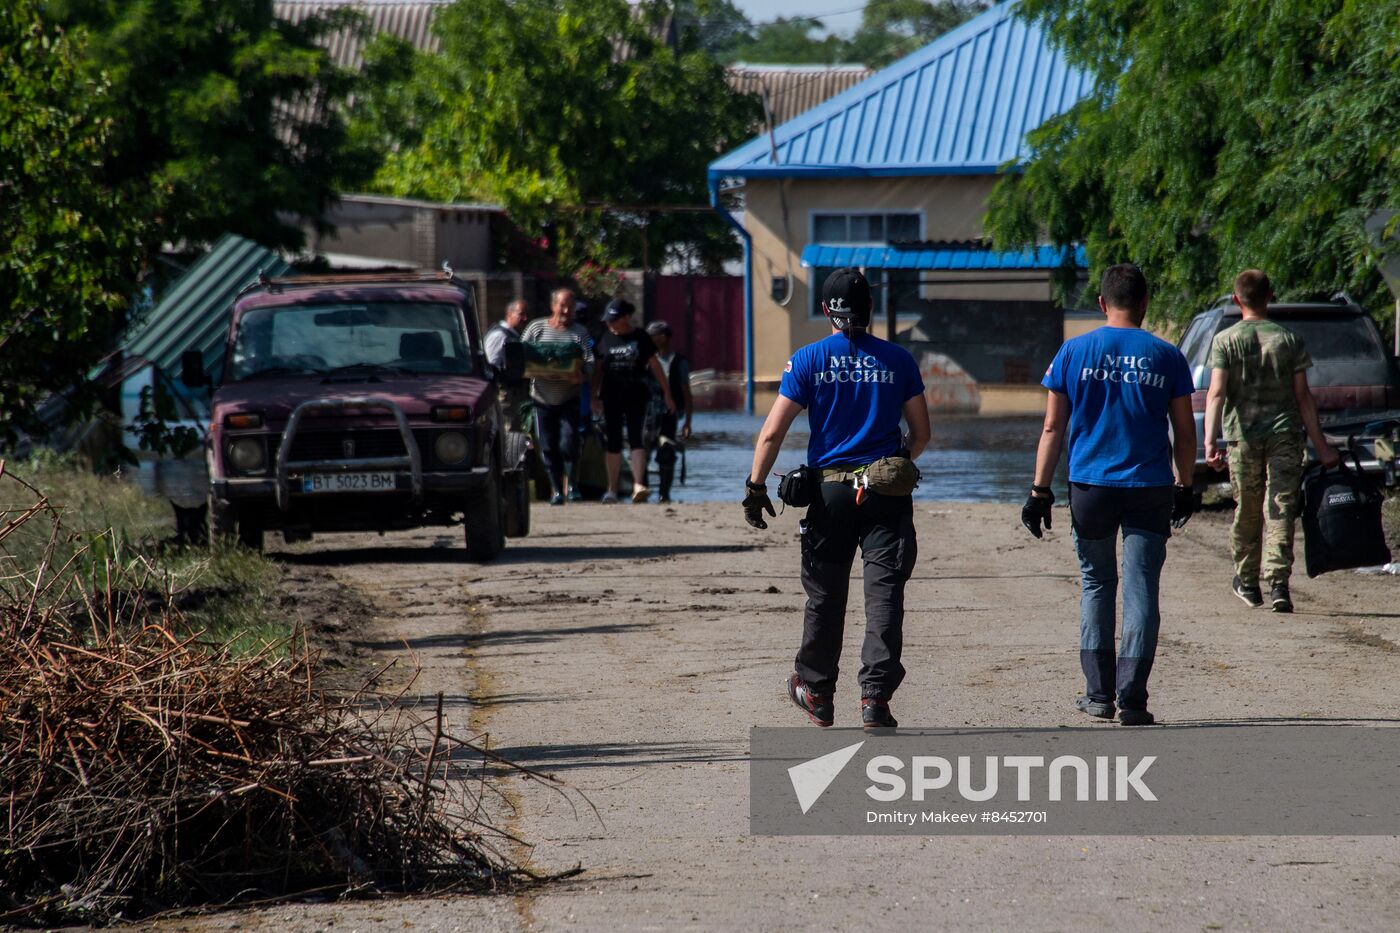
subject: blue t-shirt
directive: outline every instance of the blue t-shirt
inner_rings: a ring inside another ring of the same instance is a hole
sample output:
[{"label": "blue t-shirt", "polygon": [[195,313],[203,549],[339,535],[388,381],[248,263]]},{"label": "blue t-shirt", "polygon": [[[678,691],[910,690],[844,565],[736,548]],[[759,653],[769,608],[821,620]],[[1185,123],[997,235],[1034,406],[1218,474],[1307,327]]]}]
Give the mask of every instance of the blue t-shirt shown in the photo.
[{"label": "blue t-shirt", "polygon": [[1171,486],[1174,482],[1171,444],[1168,433],[1168,412],[1170,400],[1193,393],[1194,387],[1189,365],[1178,348],[1140,329],[1104,326],[1063,343],[1041,383],[1048,389],[1068,396],[1070,404],[1068,436],[1070,482],[1113,487]]},{"label": "blue t-shirt", "polygon": [[808,466],[869,463],[897,452],[901,441],[900,426],[904,402],[924,392],[923,378],[912,356],[905,348],[865,333],[857,337],[854,356],[847,336],[836,334],[799,349],[787,363],[778,392],[807,410],[810,432],[807,460]]}]

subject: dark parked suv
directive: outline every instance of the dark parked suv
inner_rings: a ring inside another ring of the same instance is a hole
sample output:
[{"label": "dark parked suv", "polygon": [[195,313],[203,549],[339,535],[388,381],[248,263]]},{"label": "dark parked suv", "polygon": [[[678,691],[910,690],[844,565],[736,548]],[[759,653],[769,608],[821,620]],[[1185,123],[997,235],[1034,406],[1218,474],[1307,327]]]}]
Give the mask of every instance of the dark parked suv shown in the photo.
[{"label": "dark parked suv", "polygon": [[[220,383],[213,393],[207,447],[210,527],[214,538],[235,538],[248,547],[261,548],[266,531],[280,530],[288,540],[305,540],[318,531],[372,531],[463,524],[468,556],[486,561],[500,554],[506,537],[528,534],[529,500],[524,464],[525,437],[506,430],[498,399],[497,374],[485,360],[472,292],[453,280],[450,273],[309,277],[262,281],[241,294],[233,308]],[[185,354],[184,382],[201,386],[206,378],[198,351]]]},{"label": "dark parked suv", "polygon": [[[1303,338],[1315,366],[1307,372],[1325,434],[1334,435],[1333,426],[1362,422],[1370,417],[1400,407],[1400,372],[1373,319],[1348,298],[1340,295],[1332,302],[1270,304],[1269,317]],[[1225,477],[1204,464],[1204,415],[1211,374],[1208,358],[1213,336],[1241,320],[1241,310],[1226,296],[1210,309],[1195,316],[1185,330],[1178,345],[1192,368],[1195,390],[1192,400],[1197,426],[1198,444],[1195,483],[1198,490]]]}]

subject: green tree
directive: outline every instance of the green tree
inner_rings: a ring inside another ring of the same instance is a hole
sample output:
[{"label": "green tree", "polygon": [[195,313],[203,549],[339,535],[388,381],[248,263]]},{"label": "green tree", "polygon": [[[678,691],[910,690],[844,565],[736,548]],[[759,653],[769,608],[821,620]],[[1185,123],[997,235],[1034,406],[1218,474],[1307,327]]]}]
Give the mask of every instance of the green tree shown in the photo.
[{"label": "green tree", "polygon": [[727,60],[732,47],[752,39],[753,25],[744,13],[730,0],[677,0],[675,7],[676,26],[683,47],[701,49],[720,60]]},{"label": "green tree", "polygon": [[373,152],[349,146],[341,103],[356,86],[356,76],[338,67],[317,40],[329,31],[362,21],[353,11],[340,11],[295,25],[274,18],[271,0],[46,0],[45,13],[55,24],[86,34],[85,63],[90,76],[103,75],[110,86],[103,103],[114,119],[100,172],[114,188],[133,183],[146,186],[164,241],[197,246],[232,231],[272,247],[298,248],[302,242],[301,220],[319,221],[332,195],[367,178],[373,167]]},{"label": "green tree", "polygon": [[[822,20],[811,17],[781,17],[769,22],[753,24],[746,30],[730,27],[711,51],[723,61],[774,64],[822,64],[857,63],[879,68],[920,48],[988,7],[986,0],[871,0],[862,10],[861,26],[848,38],[827,32]],[[717,16],[715,22],[724,23],[723,18]]]},{"label": "green tree", "polygon": [[115,129],[107,110],[110,86],[82,68],[82,42],[44,21],[32,0],[11,0],[0,11],[0,231],[0,437],[8,438],[31,423],[36,403],[48,393],[71,386],[100,351],[114,317],[119,314],[136,285],[145,241],[144,207],[133,187],[111,187],[101,180],[101,168]]},{"label": "green tree", "polygon": [[[364,105],[367,123],[355,131],[390,151],[375,184],[388,193],[445,200],[483,200],[502,204],[518,228],[543,233],[560,270],[568,274],[588,260],[610,265],[639,263],[644,251],[654,267],[668,250],[702,251],[702,264],[712,266],[733,251],[732,241],[707,213],[670,212],[669,207],[694,207],[706,203],[705,169],[718,152],[743,140],[756,120],[756,102],[729,90],[722,67],[701,49],[670,50],[660,39],[667,7],[646,3],[635,10],[624,0],[459,0],[439,13],[435,26],[442,50],[412,57],[404,78],[371,93]],[[380,44],[373,55],[380,64],[399,60],[402,50]]]},{"label": "green tree", "polygon": [[847,42],[839,36],[824,32],[824,25],[819,19],[808,17],[781,18],[755,25],[749,35],[731,45],[724,53],[725,61],[770,64],[835,64],[849,61]]},{"label": "green tree", "polygon": [[[1361,223],[1374,208],[1395,205],[1400,138],[1400,44],[1395,40],[1400,0],[1281,0],[1267,4],[1239,0],[1024,0],[1019,14],[1041,24],[1074,64],[1094,76],[1094,90],[1083,102],[1030,134],[1030,157],[1023,170],[1004,175],[992,196],[987,227],[1002,246],[1019,246],[1046,238],[1058,244],[1085,243],[1096,274],[1108,264],[1129,259],[1142,264],[1154,289],[1157,313],[1184,318],[1221,294],[1239,269],[1256,266],[1267,270],[1281,296],[1305,297],[1344,288],[1377,312],[1389,307]],[[1071,284],[1072,269],[1060,276],[1062,296]]]},{"label": "green tree", "polygon": [[862,22],[847,44],[847,60],[860,62],[873,67],[882,67],[920,48],[984,10],[990,5],[980,0],[872,0],[862,10]]}]

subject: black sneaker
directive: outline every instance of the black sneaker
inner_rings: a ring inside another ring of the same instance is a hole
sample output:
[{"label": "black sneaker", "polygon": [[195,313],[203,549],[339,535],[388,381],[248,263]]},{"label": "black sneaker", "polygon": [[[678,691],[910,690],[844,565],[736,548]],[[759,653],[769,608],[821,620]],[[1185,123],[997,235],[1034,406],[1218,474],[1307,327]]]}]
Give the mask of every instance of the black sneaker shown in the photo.
[{"label": "black sneaker", "polygon": [[1273,613],[1293,613],[1293,605],[1290,596],[1288,584],[1276,584],[1271,589],[1270,599]]},{"label": "black sneaker", "polygon": [[1135,710],[1121,709],[1118,715],[1120,723],[1125,726],[1149,726],[1155,724],[1155,718],[1152,713],[1146,710]]},{"label": "black sneaker", "polygon": [[868,730],[879,729],[892,729],[897,727],[897,721],[890,712],[888,701],[872,697],[863,697],[861,701],[862,727]]},{"label": "black sneaker", "polygon": [[1115,707],[1112,701],[1105,702],[1095,701],[1087,696],[1079,696],[1075,702],[1075,708],[1093,717],[1108,720],[1113,720],[1115,713]]},{"label": "black sneaker", "polygon": [[813,693],[797,674],[793,673],[786,682],[787,692],[792,702],[805,712],[814,724],[824,728],[831,726],[834,720],[834,708],[832,695],[820,695]]},{"label": "black sneaker", "polygon": [[1232,590],[1236,596],[1252,608],[1257,608],[1263,606],[1263,599],[1259,585],[1246,586],[1242,584],[1239,576],[1234,576],[1232,583]]}]

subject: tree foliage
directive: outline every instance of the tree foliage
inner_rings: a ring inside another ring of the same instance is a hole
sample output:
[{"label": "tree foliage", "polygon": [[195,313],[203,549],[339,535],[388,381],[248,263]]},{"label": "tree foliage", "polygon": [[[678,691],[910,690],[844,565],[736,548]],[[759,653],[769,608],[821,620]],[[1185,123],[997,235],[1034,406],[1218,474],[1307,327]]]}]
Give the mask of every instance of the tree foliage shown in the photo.
[{"label": "tree foliage", "polygon": [[[1268,271],[1281,297],[1305,297],[1345,289],[1375,310],[1389,306],[1361,225],[1372,209],[1395,205],[1400,133],[1400,0],[1096,0],[1024,0],[1019,14],[1041,24],[1075,64],[1094,76],[1094,90],[1083,102],[1030,134],[1031,155],[1023,171],[1005,175],[992,196],[987,228],[1006,247],[1041,241],[1087,244],[1095,276],[1108,264],[1129,259],[1142,264],[1157,295],[1156,309],[1184,319],[1221,294],[1239,269],[1258,266]],[[1062,270],[1062,294],[1073,270]]]},{"label": "tree foliage", "polygon": [[882,67],[920,48],[989,7],[990,3],[979,0],[871,0],[862,11],[862,23],[848,41],[848,60],[861,62],[874,67]]},{"label": "tree foliage", "polygon": [[727,0],[711,0],[692,15],[683,3],[677,11],[683,25],[694,20],[695,28],[706,38],[714,55],[729,63],[739,61],[770,64],[821,64],[858,63],[879,68],[919,48],[990,6],[986,0],[871,0],[862,9],[861,25],[848,37],[830,33],[820,18],[805,16],[781,17],[769,22],[754,24],[739,16],[742,25],[734,19],[738,11],[728,7]]},{"label": "tree foliage", "polygon": [[33,0],[11,0],[0,9],[0,436],[9,437],[28,423],[40,397],[73,384],[97,354],[135,285],[147,234],[139,191],[133,186],[109,186],[101,180],[101,168],[115,131],[108,109],[110,86],[83,68],[83,43],[42,20]]},{"label": "tree foliage", "polygon": [[673,213],[666,208],[706,204],[705,167],[722,151],[746,138],[756,118],[756,101],[730,91],[723,70],[705,50],[690,45],[673,52],[662,40],[666,6],[652,3],[633,8],[624,0],[461,0],[441,10],[434,26],[442,44],[439,53],[410,55],[400,46],[380,44],[371,58],[387,71],[398,61],[402,77],[368,96],[365,122],[355,132],[390,150],[375,184],[388,193],[450,201],[487,201],[502,204],[520,229],[539,232],[566,274],[590,259],[612,265],[637,263],[645,247],[651,265],[660,265],[663,251],[703,246],[709,265],[733,251],[729,239],[707,213]]},{"label": "tree foliage", "polygon": [[197,246],[232,231],[273,248],[300,248],[303,221],[319,221],[330,198],[343,187],[363,180],[372,169],[373,153],[350,147],[340,102],[357,86],[355,76],[337,66],[316,40],[329,31],[362,21],[354,11],[339,11],[294,25],[274,18],[272,0],[46,0],[45,13],[54,23],[86,35],[84,62],[89,76],[101,75],[110,87],[103,104],[114,119],[100,174],[111,186],[142,185],[164,241]]}]

